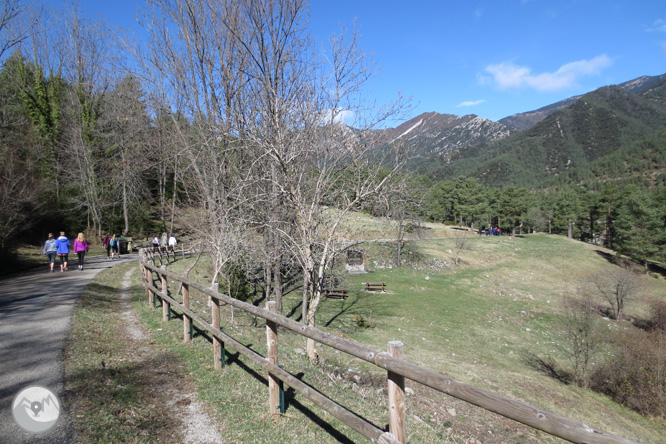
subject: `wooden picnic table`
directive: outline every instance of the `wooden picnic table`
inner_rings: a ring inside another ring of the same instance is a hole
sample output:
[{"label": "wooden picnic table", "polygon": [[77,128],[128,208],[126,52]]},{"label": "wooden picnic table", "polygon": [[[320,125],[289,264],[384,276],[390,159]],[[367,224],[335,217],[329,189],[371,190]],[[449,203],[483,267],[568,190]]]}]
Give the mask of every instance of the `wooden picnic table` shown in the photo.
[{"label": "wooden picnic table", "polygon": [[346,299],[348,295],[346,289],[340,288],[324,288],[324,293],[325,297],[335,299]]},{"label": "wooden picnic table", "polygon": [[381,292],[386,292],[386,283],[384,282],[366,282],[365,285],[365,291],[374,291],[381,290]]}]

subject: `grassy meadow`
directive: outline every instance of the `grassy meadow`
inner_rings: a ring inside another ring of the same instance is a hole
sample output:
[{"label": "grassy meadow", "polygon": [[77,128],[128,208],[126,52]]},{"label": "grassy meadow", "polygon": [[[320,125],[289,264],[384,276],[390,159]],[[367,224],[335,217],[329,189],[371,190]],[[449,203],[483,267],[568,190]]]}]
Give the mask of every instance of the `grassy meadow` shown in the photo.
[{"label": "grassy meadow", "polygon": [[[615,266],[608,261],[608,250],[557,236],[538,234],[519,237],[486,237],[433,224],[406,242],[403,254],[405,265],[399,268],[394,264],[395,242],[371,242],[363,244],[367,274],[344,276],[341,286],[350,290],[347,300],[324,300],[318,313],[318,327],[383,351],[392,339],[405,343],[405,359],[469,384],[501,394],[645,444],[661,444],[666,433],[666,421],[643,417],[596,393],[565,383],[537,364],[547,360],[565,371],[569,365],[563,352],[562,301],[563,294],[582,291],[591,278]],[[133,272],[130,290],[133,306],[158,350],[168,350],[174,360],[180,363],[182,376],[193,384],[211,416],[218,422],[223,439],[230,443],[362,442],[366,440],[317,407],[287,391],[288,405],[287,414],[275,423],[267,411],[268,399],[265,372],[228,349],[228,364],[221,372],[212,369],[212,346],[202,334],[196,334],[192,344],[182,344],[182,321],[161,322],[161,310],[148,307],[138,274]],[[560,440],[407,380],[407,440],[413,443],[554,443]],[[305,339],[280,329],[280,361],[284,368],[351,410],[384,428],[388,420],[385,373],[373,366],[348,357],[324,346],[318,347],[323,363],[318,367],[311,366],[304,354]],[[223,330],[260,353],[265,354],[265,322],[222,306]],[[648,316],[648,297],[666,300],[666,282],[662,275],[642,275],[642,294],[627,303],[625,319],[642,320]],[[372,238],[391,238],[391,227],[363,215],[355,215],[346,228],[371,227]],[[285,296],[284,314],[300,320],[301,292],[297,290]],[[203,258],[189,276],[202,282],[210,282],[210,265]],[[194,293],[191,306],[208,318],[210,311],[206,298]],[[370,293],[362,290],[366,281],[387,283],[387,293]],[[599,318],[610,336],[621,331],[615,320]],[[168,266],[174,272],[185,270],[194,259],[185,259]],[[452,264],[462,235],[467,237],[457,265]],[[597,357],[604,360],[606,349]],[[633,328],[628,320],[623,328]],[[172,282],[172,294],[178,290]]]}]

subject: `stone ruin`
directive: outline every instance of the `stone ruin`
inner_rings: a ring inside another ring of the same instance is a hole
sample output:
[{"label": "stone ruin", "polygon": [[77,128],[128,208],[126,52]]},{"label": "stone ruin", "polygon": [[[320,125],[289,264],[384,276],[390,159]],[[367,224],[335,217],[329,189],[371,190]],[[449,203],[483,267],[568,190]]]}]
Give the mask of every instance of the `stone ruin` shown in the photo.
[{"label": "stone ruin", "polygon": [[361,250],[346,250],[346,268],[347,272],[351,274],[355,274],[366,273],[364,264],[363,251]]}]

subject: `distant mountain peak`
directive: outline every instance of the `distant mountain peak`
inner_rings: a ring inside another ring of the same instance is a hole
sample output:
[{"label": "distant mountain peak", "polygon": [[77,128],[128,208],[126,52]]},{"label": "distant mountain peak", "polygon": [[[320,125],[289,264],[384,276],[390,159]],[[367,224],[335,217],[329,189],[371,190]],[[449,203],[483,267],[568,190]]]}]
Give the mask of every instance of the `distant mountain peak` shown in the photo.
[{"label": "distant mountain peak", "polygon": [[499,140],[511,134],[514,130],[503,124],[479,117],[473,114],[462,116],[450,114],[442,114],[435,112],[425,112],[394,128],[386,130],[386,136],[392,143],[399,140],[415,148],[416,152],[425,156],[441,154],[460,149],[467,146]]}]

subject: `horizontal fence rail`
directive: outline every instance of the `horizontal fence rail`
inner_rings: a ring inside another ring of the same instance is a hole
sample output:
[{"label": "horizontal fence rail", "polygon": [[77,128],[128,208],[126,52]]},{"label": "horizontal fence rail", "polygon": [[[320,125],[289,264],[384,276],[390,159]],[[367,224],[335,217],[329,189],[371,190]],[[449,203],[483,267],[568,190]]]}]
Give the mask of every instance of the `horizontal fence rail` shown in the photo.
[{"label": "horizontal fence rail", "polygon": [[[396,410],[399,417],[390,418],[389,424],[400,424],[404,426],[404,379],[408,379],[547,433],[574,443],[605,444],[639,444],[633,441],[609,433],[545,410],[539,409],[501,395],[466,384],[444,375],[410,363],[402,359],[402,349],[397,353],[383,352],[303,324],[269,310],[238,300],[176,274],[142,260],[141,265],[144,272],[144,285],[148,292],[149,304],[153,305],[155,295],[162,299],[163,317],[167,319],[167,310],[176,305],[183,314],[185,342],[189,323],[193,323],[199,328],[209,333],[215,340],[223,342],[268,371],[269,375],[283,382],[373,442],[386,443],[404,443],[404,433],[398,433],[391,427],[392,434],[384,431],[333,401],[278,366],[221,331],[219,327],[219,310],[217,328],[188,307],[189,292],[194,289],[210,297],[215,307],[221,302],[266,320],[268,325],[278,325],[300,335],[370,363],[388,372],[389,386],[402,384],[402,389],[397,388],[397,400],[388,399],[390,403],[397,402],[397,409],[392,403],[388,411]],[[183,284],[183,305],[168,294],[167,278]],[[156,272],[161,283],[161,291],[153,285],[152,272]],[[391,342],[389,348],[401,343]]]},{"label": "horizontal fence rail", "polygon": [[161,267],[161,265],[172,263],[176,261],[177,255],[180,255],[184,260],[187,255],[193,255],[193,250],[185,248],[183,244],[179,244],[179,249],[173,246],[167,246],[147,247],[140,250],[141,255],[152,261],[155,266],[158,260]]}]

